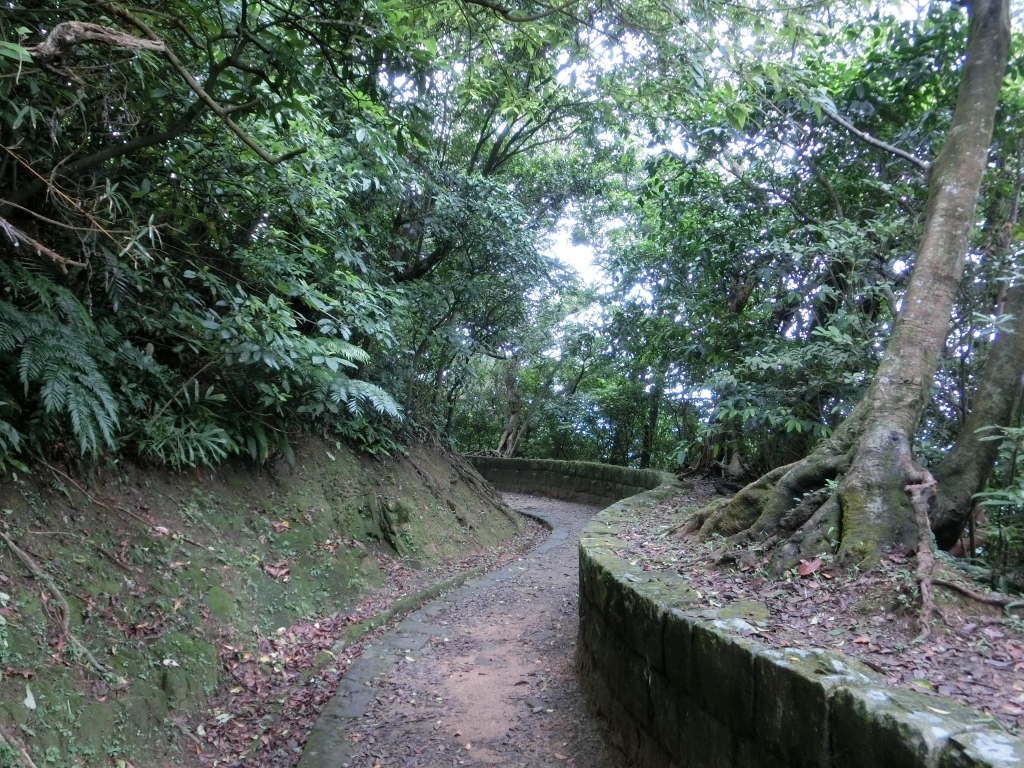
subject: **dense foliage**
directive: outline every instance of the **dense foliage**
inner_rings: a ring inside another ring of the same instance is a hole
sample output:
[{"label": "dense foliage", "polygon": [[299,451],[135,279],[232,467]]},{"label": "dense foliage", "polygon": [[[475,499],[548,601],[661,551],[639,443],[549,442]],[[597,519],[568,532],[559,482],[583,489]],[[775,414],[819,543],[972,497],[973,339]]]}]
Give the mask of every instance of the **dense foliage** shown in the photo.
[{"label": "dense foliage", "polygon": [[[927,211],[927,168],[949,132],[968,30],[963,7],[938,2],[919,14],[885,5],[571,3],[557,6],[454,0],[431,4],[334,0],[155,2],[6,2],[0,24],[0,469],[23,469],[30,456],[126,457],[178,467],[215,463],[233,454],[289,457],[295,436],[315,431],[376,451],[394,451],[415,433],[430,433],[465,450],[716,471],[747,480],[806,455],[849,416],[879,364],[902,301]],[[921,463],[937,464],[967,420],[991,344],[1005,324],[1007,289],[1022,266],[1019,216],[1024,146],[1024,65],[1018,32],[1011,49],[973,241],[941,364],[914,446]],[[567,223],[603,260],[602,283],[588,287],[551,256],[550,234]],[[1017,511],[1020,408],[1000,434],[1007,434],[987,504]]]},{"label": "dense foliage", "polygon": [[431,429],[442,381],[482,349],[499,349],[525,320],[530,302],[520,287],[558,280],[553,264],[539,254],[538,240],[574,192],[590,183],[574,161],[582,147],[585,97],[555,83],[560,59],[572,39],[554,25],[540,37],[508,34],[489,12],[470,13],[454,24],[446,8],[416,8],[402,4],[210,2],[122,6],[105,3],[8,3],[0,20],[0,213],[3,231],[0,267],[0,465],[24,466],[21,457],[34,453],[74,456],[126,455],[176,466],[214,463],[237,452],[259,461],[290,452],[290,436],[307,429],[337,435],[369,450],[393,450],[401,441],[402,422]]}]

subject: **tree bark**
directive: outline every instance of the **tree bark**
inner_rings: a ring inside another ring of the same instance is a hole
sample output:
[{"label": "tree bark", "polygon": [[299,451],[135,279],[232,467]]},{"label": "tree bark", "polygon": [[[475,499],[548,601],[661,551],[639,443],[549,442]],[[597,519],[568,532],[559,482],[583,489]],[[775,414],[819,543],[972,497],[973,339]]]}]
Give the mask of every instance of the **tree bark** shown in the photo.
[{"label": "tree bark", "polygon": [[[820,506],[833,518],[838,504],[838,553],[841,561],[869,566],[875,563],[886,548],[915,549],[918,542],[914,514],[905,489],[921,471],[914,465],[911,448],[913,436],[928,398],[946,336],[951,309],[965,263],[981,181],[985,168],[1010,40],[1008,0],[978,0],[971,4],[967,54],[950,131],[929,173],[929,198],[924,230],[911,279],[883,359],[863,400],[833,437],[777,479],[756,481],[708,518],[701,531],[715,532],[731,524],[741,537],[773,538],[785,535],[782,520],[806,524],[820,516],[812,509],[808,521],[793,521],[788,513],[801,506],[801,497],[819,490],[842,473],[837,490]],[[822,546],[822,537],[813,531],[800,547],[800,554],[807,554],[805,546]]]},{"label": "tree bark", "polygon": [[985,427],[1009,425],[1024,388],[1024,297],[1024,283],[1020,283],[1007,291],[1002,312],[1013,316],[1012,325],[999,332],[985,363],[973,405],[953,447],[932,472],[938,483],[936,499],[932,515],[932,527],[940,549],[948,549],[956,543],[971,512],[973,496],[984,488],[998,455],[1000,443],[992,432],[978,432]]},{"label": "tree bark", "polygon": [[913,436],[928,398],[947,332],[950,314],[962,273],[975,218],[976,202],[986,164],[1009,46],[1010,32],[1007,0],[979,0],[971,5],[967,56],[949,134],[929,173],[929,197],[924,230],[908,289],[884,357],[858,410],[865,413],[865,424],[854,447],[851,465],[837,492],[842,514],[841,556],[853,562],[873,562],[887,545],[915,549],[918,540],[912,509],[904,489],[913,470],[911,447]]},{"label": "tree bark", "polygon": [[500,438],[496,449],[499,455],[504,458],[514,458],[518,447],[518,439],[520,432],[522,405],[522,399],[518,389],[518,377],[519,361],[516,357],[508,361],[505,373],[505,384],[508,401],[509,415],[508,422]]}]

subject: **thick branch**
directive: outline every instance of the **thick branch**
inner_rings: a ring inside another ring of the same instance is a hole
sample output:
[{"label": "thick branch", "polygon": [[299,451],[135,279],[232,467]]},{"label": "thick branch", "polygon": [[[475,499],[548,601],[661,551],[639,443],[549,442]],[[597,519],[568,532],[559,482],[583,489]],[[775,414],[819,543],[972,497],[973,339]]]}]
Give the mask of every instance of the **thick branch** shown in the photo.
[{"label": "thick branch", "polygon": [[912,154],[895,146],[876,138],[865,132],[858,129],[837,113],[826,109],[823,114],[835,123],[866,143],[908,161],[926,173],[930,170],[930,164],[916,157]]},{"label": "thick branch", "polygon": [[493,11],[510,23],[527,23],[537,21],[565,10],[578,3],[580,0],[569,0],[561,5],[549,8],[543,11],[532,14],[516,14],[493,0],[463,0],[468,4],[477,5]]}]

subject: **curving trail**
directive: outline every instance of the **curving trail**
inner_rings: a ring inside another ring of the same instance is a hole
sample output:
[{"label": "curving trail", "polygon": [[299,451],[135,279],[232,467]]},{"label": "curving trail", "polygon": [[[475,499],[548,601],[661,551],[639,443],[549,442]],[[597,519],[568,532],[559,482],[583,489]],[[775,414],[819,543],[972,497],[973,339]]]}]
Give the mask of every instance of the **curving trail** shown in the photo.
[{"label": "curving trail", "polygon": [[554,529],[546,542],[523,559],[447,595],[410,616],[351,667],[335,699],[317,724],[318,738],[311,740],[299,768],[338,768],[492,766],[527,768],[574,765],[589,768],[616,768],[620,763],[602,741],[598,727],[584,709],[573,666],[578,622],[578,538],[583,525],[598,511],[595,507],[509,493],[504,498],[515,508],[546,520]]}]

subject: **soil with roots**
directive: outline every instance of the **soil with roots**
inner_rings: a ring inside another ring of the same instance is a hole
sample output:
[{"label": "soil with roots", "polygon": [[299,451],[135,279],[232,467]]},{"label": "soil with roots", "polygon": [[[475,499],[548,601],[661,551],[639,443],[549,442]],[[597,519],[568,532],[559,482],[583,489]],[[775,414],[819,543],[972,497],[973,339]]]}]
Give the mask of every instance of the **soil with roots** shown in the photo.
[{"label": "soil with roots", "polygon": [[[627,545],[616,553],[647,571],[675,570],[698,592],[703,610],[730,606],[745,612],[760,642],[779,647],[821,647],[855,657],[882,676],[886,684],[953,699],[975,708],[1004,728],[1017,733],[1024,725],[1024,605],[1007,613],[999,607],[980,604],[946,588],[935,586],[937,612],[930,636],[924,642],[914,643],[919,632],[918,613],[920,602],[912,553],[886,551],[878,567],[862,571],[840,568],[827,557],[806,558],[795,568],[775,577],[770,552],[748,549],[734,563],[720,564],[722,540],[678,534],[684,520],[709,502],[714,492],[709,483],[698,481],[695,488],[635,518],[621,537]],[[970,580],[960,564],[943,555],[936,575],[984,591],[984,586]]]}]

